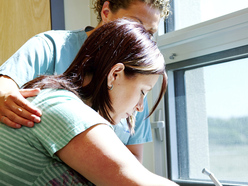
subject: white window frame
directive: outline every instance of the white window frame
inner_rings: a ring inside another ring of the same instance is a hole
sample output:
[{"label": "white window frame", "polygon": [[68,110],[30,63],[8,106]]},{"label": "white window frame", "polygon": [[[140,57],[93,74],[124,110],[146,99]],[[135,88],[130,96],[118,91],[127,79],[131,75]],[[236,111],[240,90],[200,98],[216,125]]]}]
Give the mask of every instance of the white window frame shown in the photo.
[{"label": "white window frame", "polygon": [[[247,45],[248,41],[247,33],[248,23],[248,8],[214,19],[195,25],[159,36],[156,37],[157,42],[159,47],[165,58],[166,64],[169,64],[184,60],[201,56],[237,47]],[[176,54],[173,59],[169,58],[174,54]]]},{"label": "white window frame", "polygon": [[[166,64],[176,65],[183,61],[190,59],[231,49],[247,45],[248,43],[248,8],[223,16],[195,25],[159,36],[157,35],[155,38],[158,44],[160,50],[164,56]],[[168,173],[168,165],[178,165],[177,153],[177,149],[172,147],[177,147],[177,140],[175,130],[176,132],[174,89],[173,72],[169,70],[168,73],[169,80],[168,85],[167,97],[164,102],[168,102],[169,106],[168,110],[170,127],[168,132],[171,136],[164,138],[165,143],[159,142],[158,137],[154,139],[154,145],[160,145],[160,149],[166,149],[170,147],[161,146],[167,144],[166,139],[169,139],[172,149],[171,153],[163,156],[160,154],[156,154],[156,150],[154,150],[154,155],[155,165],[159,164],[159,162],[163,162],[165,161],[166,166],[160,170],[158,169],[156,173],[167,177]],[[170,179],[177,180],[178,170],[177,166],[171,166],[172,175],[171,175]],[[167,156],[171,157],[170,162],[168,162]],[[215,61],[209,61],[205,63],[212,63]],[[203,182],[196,182],[196,184],[200,184]],[[245,54],[241,54],[240,58]]]}]

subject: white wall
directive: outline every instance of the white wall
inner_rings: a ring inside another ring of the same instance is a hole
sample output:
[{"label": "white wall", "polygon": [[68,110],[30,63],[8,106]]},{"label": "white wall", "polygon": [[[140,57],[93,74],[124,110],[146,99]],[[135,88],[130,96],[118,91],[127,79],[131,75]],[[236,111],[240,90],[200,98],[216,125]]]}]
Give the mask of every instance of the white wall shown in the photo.
[{"label": "white wall", "polygon": [[94,28],[97,24],[96,17],[96,15],[92,9],[92,0],[64,0],[65,18],[65,29],[68,30],[84,29],[87,26],[94,26]]}]

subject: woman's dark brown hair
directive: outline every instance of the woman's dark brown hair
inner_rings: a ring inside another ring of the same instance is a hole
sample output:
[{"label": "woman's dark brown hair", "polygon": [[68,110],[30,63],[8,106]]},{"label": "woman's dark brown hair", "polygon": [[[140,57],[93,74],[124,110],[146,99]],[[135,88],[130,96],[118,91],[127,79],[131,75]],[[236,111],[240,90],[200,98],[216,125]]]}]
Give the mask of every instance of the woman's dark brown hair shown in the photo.
[{"label": "woman's dark brown hair", "polygon": [[[166,89],[167,77],[165,71],[164,59],[155,42],[150,39],[150,35],[141,24],[124,19],[121,19],[105,24],[92,33],[81,48],[69,68],[61,75],[41,76],[31,81],[24,85],[24,88],[33,88],[38,87],[42,89],[48,88],[61,89],[65,89],[73,92],[83,100],[90,100],[92,104],[92,108],[100,113],[102,116],[113,124],[113,121],[109,114],[109,111],[114,111],[109,96],[107,81],[107,77],[112,67],[118,63],[123,63],[125,66],[125,75],[130,76],[134,76],[137,74],[159,74],[163,76],[163,80],[159,97],[149,115],[150,116],[155,109],[164,94]],[[90,75],[92,78],[90,82],[84,87],[83,84],[86,76]],[[135,126],[128,120],[132,130]]]}]

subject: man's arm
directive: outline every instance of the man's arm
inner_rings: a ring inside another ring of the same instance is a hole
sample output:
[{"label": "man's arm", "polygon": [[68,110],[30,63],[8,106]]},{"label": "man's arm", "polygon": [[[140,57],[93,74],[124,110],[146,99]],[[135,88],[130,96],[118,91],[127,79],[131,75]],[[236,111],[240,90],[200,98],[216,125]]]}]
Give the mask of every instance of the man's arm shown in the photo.
[{"label": "man's arm", "polygon": [[1,86],[0,93],[0,120],[5,124],[13,128],[20,128],[21,126],[22,125],[30,127],[34,126],[34,122],[38,123],[39,122],[40,122],[41,111],[31,105],[25,98],[26,97],[36,96],[39,92],[41,90],[37,89],[31,89],[19,90],[18,86],[17,85],[12,79],[7,76],[0,76],[0,88]]},{"label": "man's arm", "polygon": [[33,89],[19,90],[19,87],[41,74],[45,74],[53,73],[54,66],[53,55],[53,42],[50,41],[50,37],[46,37],[44,33],[42,33],[36,36],[35,36],[30,39],[16,52],[3,64],[0,67],[0,74],[2,74],[0,81],[0,121],[9,126],[15,128],[19,128],[23,125],[30,127],[34,126],[34,122],[40,122],[41,112],[30,104],[25,98],[35,96],[39,93],[39,89]]}]

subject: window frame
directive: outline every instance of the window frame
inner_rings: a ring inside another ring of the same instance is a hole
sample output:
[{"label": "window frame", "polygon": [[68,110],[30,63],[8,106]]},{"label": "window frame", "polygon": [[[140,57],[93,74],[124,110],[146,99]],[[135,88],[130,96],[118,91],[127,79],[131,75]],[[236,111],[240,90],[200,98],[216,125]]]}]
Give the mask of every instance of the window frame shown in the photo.
[{"label": "window frame", "polygon": [[[181,111],[178,112],[182,113],[180,117],[176,116],[176,111],[177,105],[175,99],[176,94],[185,95],[184,72],[193,68],[201,67],[207,65],[218,64],[240,59],[244,58],[248,58],[248,45],[244,46],[203,56],[193,59],[187,60],[180,62],[176,65],[168,65],[168,75],[169,79],[168,88],[166,95],[165,101],[166,111],[166,116],[167,129],[166,127],[167,135],[167,140],[169,143],[167,150],[170,164],[168,170],[168,174],[169,178],[177,182],[181,185],[214,185],[210,183],[212,182],[195,180],[190,181],[185,179],[179,179],[178,176],[183,177],[189,177],[188,173],[189,165],[189,160],[186,159],[180,167],[183,167],[183,170],[179,168],[180,159],[178,156],[188,157],[187,139],[187,134],[180,131],[187,131],[186,112],[186,108],[180,107]],[[237,184],[235,182],[226,182],[222,185],[232,185],[245,184],[241,182]],[[177,143],[179,133],[181,138],[184,143]],[[177,127],[179,121],[180,123],[180,127]],[[210,59],[215,59],[214,62]],[[173,148],[177,146],[179,148]],[[208,178],[206,175],[206,181]],[[177,120],[178,117],[180,121]],[[187,147],[183,149],[183,147]],[[185,63],[183,64],[179,63]],[[204,63],[204,65],[201,64]],[[177,75],[174,74],[177,73]],[[174,90],[177,89],[177,91]]]},{"label": "window frame", "polygon": [[[246,45],[248,42],[247,32],[248,22],[248,8],[242,10],[201,23],[182,29],[164,34],[160,36],[156,36],[156,40],[159,48],[163,54],[167,65],[188,59],[195,58],[201,56],[242,46]],[[174,53],[176,56],[172,56]]]},{"label": "window frame", "polygon": [[65,23],[64,6],[64,1],[62,1],[50,0],[50,4],[51,20],[51,29],[54,30],[65,30]]},{"label": "window frame", "polygon": [[[187,180],[179,179],[178,175],[180,171],[178,168],[178,154],[177,145],[176,112],[175,113],[174,71],[181,69],[190,68],[224,62],[241,58],[248,57],[248,12],[248,8],[223,16],[176,31],[170,32],[160,36],[156,36],[156,38],[159,48],[164,56],[167,65],[168,83],[168,88],[165,97],[165,123],[166,121],[165,129],[166,133],[167,169],[168,178],[173,180],[183,186],[190,185],[214,185],[211,181],[199,180]],[[222,185],[230,185],[234,186],[239,184],[227,182]],[[161,161],[159,158],[155,161]],[[205,180],[208,180],[207,175]]]}]

